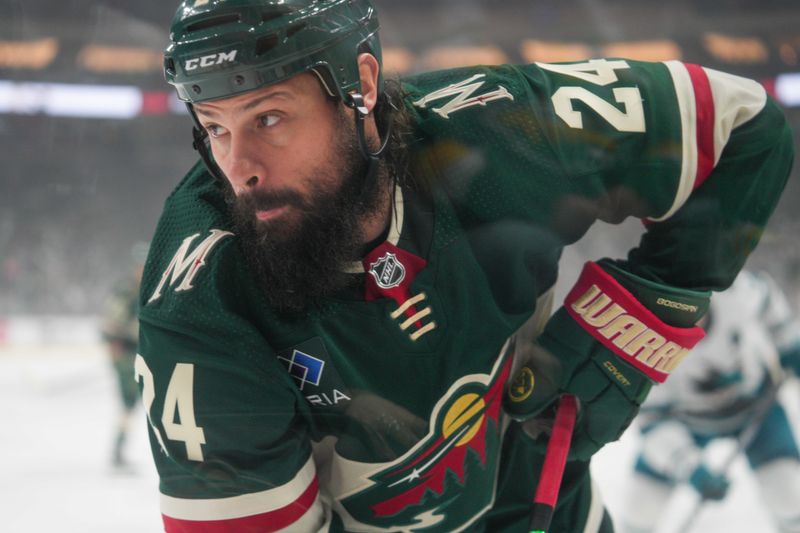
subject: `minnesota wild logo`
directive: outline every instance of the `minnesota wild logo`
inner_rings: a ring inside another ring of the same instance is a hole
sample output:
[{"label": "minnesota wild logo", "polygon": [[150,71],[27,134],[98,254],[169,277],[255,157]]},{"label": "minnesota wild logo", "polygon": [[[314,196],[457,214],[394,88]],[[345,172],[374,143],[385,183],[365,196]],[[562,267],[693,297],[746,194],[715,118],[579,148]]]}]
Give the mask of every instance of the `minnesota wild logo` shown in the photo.
[{"label": "minnesota wild logo", "polygon": [[510,373],[510,358],[500,356],[491,375],[468,375],[455,383],[434,408],[426,438],[395,462],[383,465],[365,478],[366,485],[340,499],[339,510],[347,529],[362,531],[389,532],[463,531],[491,506],[494,500],[496,472],[501,442],[500,414],[504,385]]}]

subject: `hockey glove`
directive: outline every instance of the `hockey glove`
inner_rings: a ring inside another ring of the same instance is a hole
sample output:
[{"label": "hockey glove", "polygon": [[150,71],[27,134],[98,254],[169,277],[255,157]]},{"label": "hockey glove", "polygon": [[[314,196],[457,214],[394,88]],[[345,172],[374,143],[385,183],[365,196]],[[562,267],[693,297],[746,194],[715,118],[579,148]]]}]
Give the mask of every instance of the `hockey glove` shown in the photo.
[{"label": "hockey glove", "polygon": [[686,354],[703,336],[702,329],[692,326],[707,310],[710,294],[674,288],[648,281],[625,272],[608,261],[599,263],[587,263],[576,285],[568,295],[563,306],[551,317],[538,341],[540,348],[531,351],[538,353],[519,369],[509,384],[505,400],[506,410],[518,420],[527,420],[538,416],[562,393],[574,394],[580,400],[580,410],[569,458],[585,461],[605,444],[618,439],[634,417],[654,382],[663,382]]},{"label": "hockey glove", "polygon": [[728,480],[724,475],[712,472],[706,468],[702,463],[692,473],[689,478],[689,482],[694,489],[698,492],[703,499],[718,501],[723,499],[727,493],[730,484]]}]

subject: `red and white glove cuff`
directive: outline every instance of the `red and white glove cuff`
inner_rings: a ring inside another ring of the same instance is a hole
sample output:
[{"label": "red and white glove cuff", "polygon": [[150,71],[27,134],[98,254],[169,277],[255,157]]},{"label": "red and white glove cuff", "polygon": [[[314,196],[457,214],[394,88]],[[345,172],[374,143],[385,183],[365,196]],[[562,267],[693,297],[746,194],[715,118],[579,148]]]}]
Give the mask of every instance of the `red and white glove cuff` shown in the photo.
[{"label": "red and white glove cuff", "polygon": [[666,324],[642,304],[612,276],[594,262],[587,262],[576,284],[565,299],[565,307],[569,314],[591,335],[608,349],[658,383],[664,382],[669,375],[694,346],[704,337],[705,333],[701,327],[679,328]]}]

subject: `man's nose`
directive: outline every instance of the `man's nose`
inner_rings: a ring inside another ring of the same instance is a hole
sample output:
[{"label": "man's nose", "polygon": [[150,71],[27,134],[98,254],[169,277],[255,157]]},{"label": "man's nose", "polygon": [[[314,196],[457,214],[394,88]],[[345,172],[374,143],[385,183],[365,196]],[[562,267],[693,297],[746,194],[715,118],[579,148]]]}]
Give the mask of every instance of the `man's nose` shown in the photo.
[{"label": "man's nose", "polygon": [[232,139],[229,153],[227,158],[228,162],[227,169],[223,169],[234,188],[248,190],[257,186],[266,179],[266,169],[262,159],[264,155],[253,142],[241,138],[239,139]]}]

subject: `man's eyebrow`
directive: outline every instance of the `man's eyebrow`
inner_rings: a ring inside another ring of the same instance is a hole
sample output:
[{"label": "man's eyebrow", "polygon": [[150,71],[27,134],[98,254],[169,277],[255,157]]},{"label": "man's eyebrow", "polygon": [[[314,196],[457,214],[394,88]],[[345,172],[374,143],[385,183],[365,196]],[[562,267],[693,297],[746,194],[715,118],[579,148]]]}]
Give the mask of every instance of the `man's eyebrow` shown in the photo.
[{"label": "man's eyebrow", "polygon": [[[267,93],[248,102],[239,108],[238,111],[245,111],[250,110],[259,105],[265,100],[277,97],[289,98],[289,99],[293,98],[292,93],[284,90],[276,90]],[[212,108],[206,108],[195,106],[196,113],[206,116],[211,117],[217,116],[219,113]]]},{"label": "man's eyebrow", "polygon": [[276,90],[263,95],[251,101],[244,105],[241,109],[242,111],[249,110],[257,106],[265,100],[276,97],[280,97],[287,98],[291,99],[293,95],[289,92],[284,90]]}]

